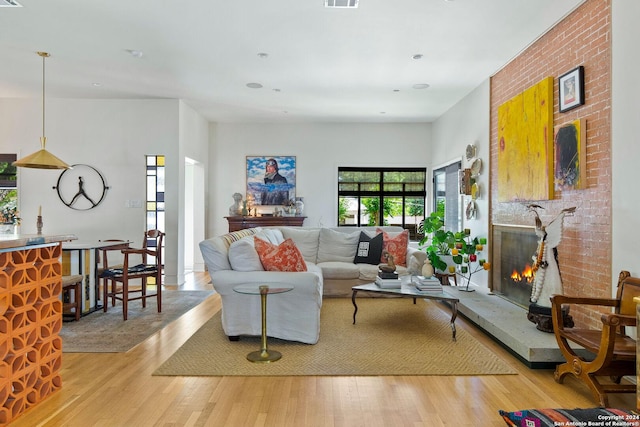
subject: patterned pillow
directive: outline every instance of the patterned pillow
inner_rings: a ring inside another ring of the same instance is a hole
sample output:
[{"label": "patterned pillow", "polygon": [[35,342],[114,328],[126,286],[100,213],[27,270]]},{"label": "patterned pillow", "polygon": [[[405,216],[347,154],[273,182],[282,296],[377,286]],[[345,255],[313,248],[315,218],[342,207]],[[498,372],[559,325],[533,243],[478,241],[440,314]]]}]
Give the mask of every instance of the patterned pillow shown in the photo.
[{"label": "patterned pillow", "polygon": [[355,258],[354,259],[354,263],[363,263],[375,265],[379,265],[381,257],[383,244],[383,235],[379,234],[374,237],[370,237],[367,233],[360,232],[360,235]]},{"label": "patterned pillow", "polygon": [[[390,253],[394,258],[394,264],[401,266],[406,266],[406,255],[409,239],[409,234],[408,230],[398,233],[388,233],[377,227],[376,232],[383,235],[383,252],[386,251]],[[380,263],[386,263],[386,261],[381,255]]]},{"label": "patterned pillow", "polygon": [[286,239],[279,245],[272,244],[254,236],[255,248],[259,256],[261,263],[266,271],[302,272],[307,270],[306,264],[301,254],[292,239]]},{"label": "patterned pillow", "polygon": [[599,407],[601,408],[577,409],[568,410],[566,409],[532,409],[512,412],[498,411],[503,419],[509,427],[526,427],[530,426],[539,427],[569,426],[586,425],[597,425],[636,426],[640,425],[640,417],[636,413],[627,410]]}]

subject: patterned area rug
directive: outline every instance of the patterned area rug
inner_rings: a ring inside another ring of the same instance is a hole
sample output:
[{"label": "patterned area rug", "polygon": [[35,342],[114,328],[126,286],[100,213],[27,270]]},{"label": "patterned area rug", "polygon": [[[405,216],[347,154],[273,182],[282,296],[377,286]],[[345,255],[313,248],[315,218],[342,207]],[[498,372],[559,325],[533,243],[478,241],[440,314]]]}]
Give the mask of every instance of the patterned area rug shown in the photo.
[{"label": "patterned area rug", "polygon": [[216,314],[162,365],[155,371],[153,375],[208,376],[246,376],[345,375],[349,376],[392,375],[492,375],[517,373],[507,363],[459,327],[457,341],[453,343],[450,325],[450,311],[438,302],[418,300],[414,306],[411,299],[379,298],[358,298],[357,325],[352,324],[353,306],[349,298],[324,298],[321,314],[321,329],[319,343],[311,345],[272,339],[268,339],[268,348],[282,352],[282,360],[268,364],[259,364],[248,362],[245,355],[260,348],[260,337],[243,337],[237,342],[229,342],[221,327],[220,313]]},{"label": "patterned area rug", "polygon": [[212,295],[214,291],[162,291],[162,312],[158,313],[155,297],[148,299],[146,308],[142,308],[141,301],[134,301],[129,304],[128,320],[123,322],[121,302],[117,302],[115,307],[110,306],[108,312],[98,311],[83,317],[78,321],[64,322],[60,333],[63,344],[63,352],[85,352],[89,353],[112,352],[126,352]]}]

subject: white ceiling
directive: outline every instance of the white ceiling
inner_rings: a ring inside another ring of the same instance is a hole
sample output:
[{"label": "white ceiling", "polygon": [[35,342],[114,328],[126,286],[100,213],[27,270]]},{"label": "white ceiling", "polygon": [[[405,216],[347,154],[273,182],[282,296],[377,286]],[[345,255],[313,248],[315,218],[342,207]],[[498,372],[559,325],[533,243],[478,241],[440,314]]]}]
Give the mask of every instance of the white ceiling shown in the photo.
[{"label": "white ceiling", "polygon": [[[358,9],[326,9],[322,0],[187,0],[179,1],[137,0],[18,0],[23,8],[0,8],[0,98],[40,97],[42,88],[42,60],[35,51],[48,51],[52,56],[46,60],[46,98],[181,98],[210,121],[223,122],[255,121],[430,122],[437,118],[585,0],[361,0]],[[246,87],[250,81],[264,85],[260,90]],[[412,89],[413,84],[429,83],[428,89]],[[143,51],[142,58],[133,57],[127,50]],[[423,54],[422,60],[412,60],[413,54]],[[268,53],[263,59],[257,53]]]}]

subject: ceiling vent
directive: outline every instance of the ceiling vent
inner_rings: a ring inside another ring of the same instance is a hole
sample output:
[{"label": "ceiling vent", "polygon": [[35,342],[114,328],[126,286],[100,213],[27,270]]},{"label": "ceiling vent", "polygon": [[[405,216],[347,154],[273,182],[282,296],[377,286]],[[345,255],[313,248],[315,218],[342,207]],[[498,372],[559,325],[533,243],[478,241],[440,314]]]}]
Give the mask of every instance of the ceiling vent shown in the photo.
[{"label": "ceiling vent", "polygon": [[23,7],[17,1],[13,0],[0,0],[0,7]]},{"label": "ceiling vent", "polygon": [[358,6],[359,0],[325,0],[324,3],[326,8],[357,8]]}]

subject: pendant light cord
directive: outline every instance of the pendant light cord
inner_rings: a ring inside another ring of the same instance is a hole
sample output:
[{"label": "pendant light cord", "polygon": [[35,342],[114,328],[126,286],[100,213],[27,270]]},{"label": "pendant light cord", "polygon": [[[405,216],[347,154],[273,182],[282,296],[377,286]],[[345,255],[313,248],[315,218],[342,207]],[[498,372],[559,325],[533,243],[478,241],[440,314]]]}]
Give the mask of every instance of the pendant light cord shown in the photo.
[{"label": "pendant light cord", "polygon": [[43,68],[42,75],[43,73],[42,82],[42,136],[44,139],[45,135],[45,60],[47,55],[48,57],[48,54],[44,55],[43,53],[42,57],[43,63]]}]

